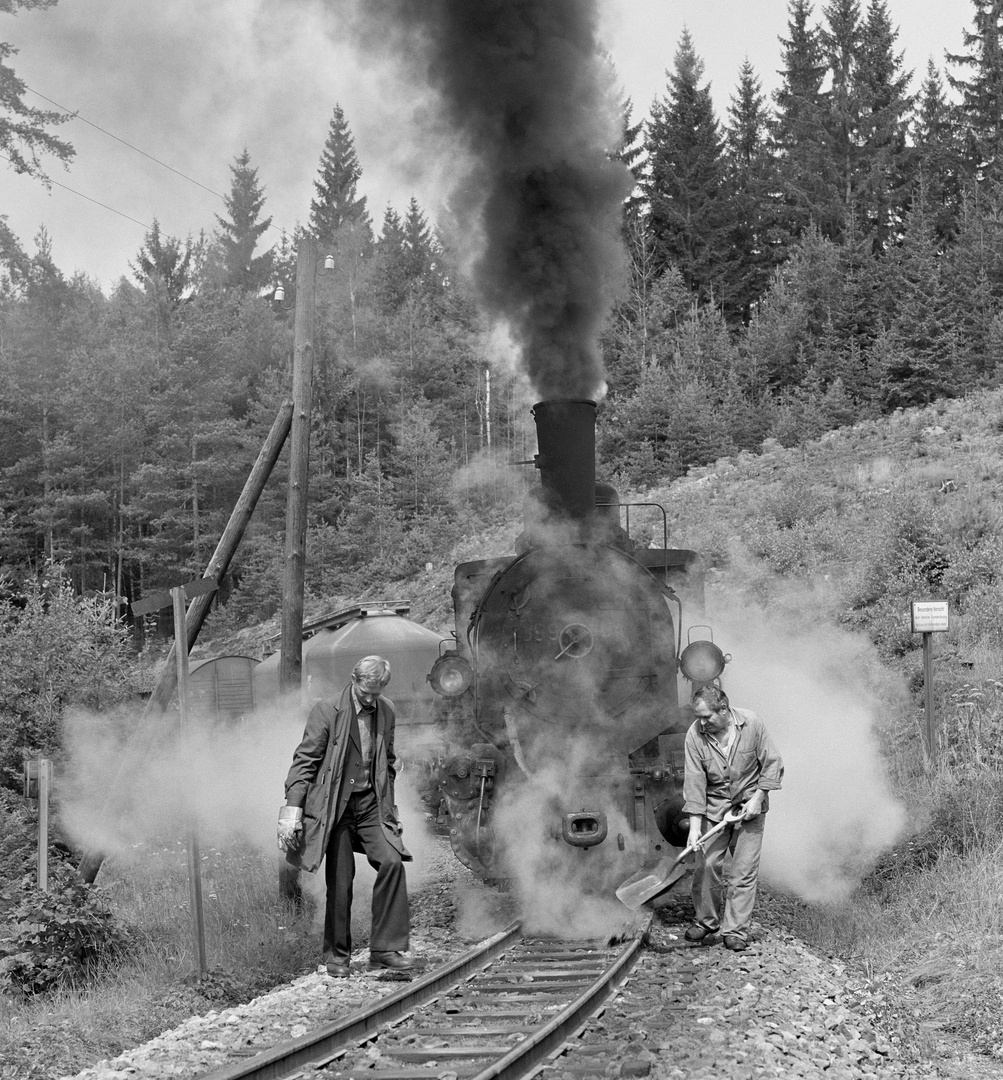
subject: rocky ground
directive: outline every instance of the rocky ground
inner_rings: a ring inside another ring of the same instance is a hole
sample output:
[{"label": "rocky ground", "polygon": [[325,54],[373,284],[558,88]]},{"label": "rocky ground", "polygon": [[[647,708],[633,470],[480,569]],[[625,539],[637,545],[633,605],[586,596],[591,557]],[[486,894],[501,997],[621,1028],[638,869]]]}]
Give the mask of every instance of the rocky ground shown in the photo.
[{"label": "rocky ground", "polygon": [[[648,1076],[655,1080],[745,1080],[755,1077],[922,1078],[932,1080],[978,1080],[998,1075],[997,1066],[942,1037],[905,992],[889,981],[873,982],[834,959],[819,956],[787,932],[768,896],[761,899],[752,947],[739,954],[717,946],[688,946],[682,939],[686,910],[682,903],[658,911],[646,950],[616,1002],[584,1038],[604,1045],[606,1076]],[[354,955],[352,977],[334,980],[313,971],[248,1003],[199,1016],[137,1048],[80,1072],[74,1080],[152,1080],[165,1077],[192,1078],[254,1048],[297,1036],[331,1017],[358,1009],[400,985],[398,975],[367,972],[365,948]],[[477,910],[479,924],[490,932],[507,921],[506,900],[469,879],[443,850],[440,866],[413,899],[412,955],[421,971],[468,947],[475,927],[462,925],[461,911]]]}]

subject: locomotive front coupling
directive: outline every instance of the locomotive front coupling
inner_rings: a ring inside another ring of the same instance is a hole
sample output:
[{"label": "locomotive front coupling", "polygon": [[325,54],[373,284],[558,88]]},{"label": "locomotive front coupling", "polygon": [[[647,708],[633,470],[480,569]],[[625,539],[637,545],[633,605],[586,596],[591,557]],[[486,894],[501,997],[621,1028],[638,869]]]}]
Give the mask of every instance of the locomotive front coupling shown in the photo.
[{"label": "locomotive front coupling", "polygon": [[606,839],[608,832],[608,821],[605,813],[601,811],[583,811],[565,814],[562,819],[562,838],[569,845],[585,849],[598,845]]}]

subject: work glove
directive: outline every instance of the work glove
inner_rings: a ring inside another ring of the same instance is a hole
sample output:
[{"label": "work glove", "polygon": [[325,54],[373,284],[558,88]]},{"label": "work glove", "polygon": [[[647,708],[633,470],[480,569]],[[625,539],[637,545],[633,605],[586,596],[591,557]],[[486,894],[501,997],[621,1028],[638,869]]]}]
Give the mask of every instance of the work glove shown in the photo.
[{"label": "work glove", "polygon": [[300,845],[303,833],[302,816],[302,807],[284,806],[280,808],[277,828],[277,837],[278,847],[280,851],[296,850]]}]

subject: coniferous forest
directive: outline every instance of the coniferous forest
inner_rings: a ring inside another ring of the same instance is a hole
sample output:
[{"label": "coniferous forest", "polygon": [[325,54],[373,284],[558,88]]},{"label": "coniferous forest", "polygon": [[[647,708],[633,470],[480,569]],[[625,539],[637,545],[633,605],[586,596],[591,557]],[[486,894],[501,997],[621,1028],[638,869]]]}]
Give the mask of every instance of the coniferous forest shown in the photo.
[{"label": "coniferous forest", "polygon": [[[622,142],[608,152],[631,167],[637,183],[622,212],[631,275],[601,340],[609,390],[599,412],[600,473],[627,488],[644,487],[772,439],[789,447],[848,423],[1000,383],[1003,370],[1003,0],[973,0],[962,52],[913,80],[884,0],[831,0],[815,12],[809,0],[789,0],[786,35],[778,42],[779,89],[767,96],[749,63],[740,68],[725,116],[716,114],[696,42],[684,35],[669,58],[665,89],[643,116],[630,100],[622,101]],[[281,403],[290,393],[297,235],[276,235],[251,151],[229,163],[229,193],[222,211],[198,238],[166,236],[155,223],[109,296],[84,274],[67,278],[54,265],[45,231],[26,244],[0,220],[0,544],[5,588],[13,592],[54,565],[74,592],[129,600],[202,572]],[[534,453],[526,387],[488,359],[487,327],[461,282],[446,221],[434,222],[414,198],[404,211],[368,207],[349,117],[335,104],[303,230],[334,267],[318,271],[308,545],[308,595],[347,595],[406,575],[443,551],[473,523],[506,513],[527,472],[507,465]],[[272,615],[280,601],[284,513],[282,461],[219,594],[226,621],[236,627]]]}]

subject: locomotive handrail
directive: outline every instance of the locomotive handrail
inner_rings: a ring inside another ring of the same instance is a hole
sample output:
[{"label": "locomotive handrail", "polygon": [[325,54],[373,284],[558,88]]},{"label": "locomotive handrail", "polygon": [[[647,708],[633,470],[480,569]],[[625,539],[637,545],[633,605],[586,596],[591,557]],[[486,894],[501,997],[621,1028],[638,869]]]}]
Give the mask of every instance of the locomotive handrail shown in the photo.
[{"label": "locomotive handrail", "polygon": [[[626,510],[625,521],[625,530],[630,536],[630,507],[655,507],[661,512],[663,521],[663,537],[662,550],[668,550],[668,542],[667,513],[661,504],[653,502],[618,502],[597,502],[597,507],[601,506],[605,507],[614,506]],[[668,568],[667,560],[664,568]]]}]

